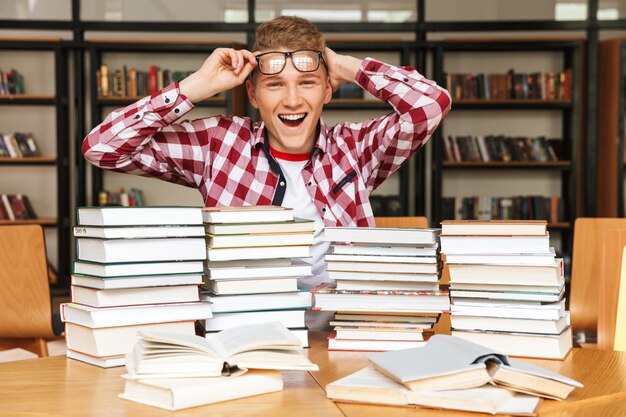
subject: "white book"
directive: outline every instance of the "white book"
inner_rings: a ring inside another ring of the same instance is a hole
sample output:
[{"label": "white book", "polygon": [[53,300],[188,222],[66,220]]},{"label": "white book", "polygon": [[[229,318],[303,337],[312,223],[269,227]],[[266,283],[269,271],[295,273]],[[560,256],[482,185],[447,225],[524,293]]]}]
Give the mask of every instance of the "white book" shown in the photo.
[{"label": "white book", "polygon": [[566,311],[562,309],[552,309],[530,308],[499,306],[501,307],[481,306],[463,306],[454,304],[450,306],[451,315],[479,316],[488,317],[514,318],[523,319],[552,320],[557,320],[566,315]]},{"label": "white book", "polygon": [[289,292],[293,292],[298,290],[298,281],[297,277],[281,277],[283,278],[267,279],[220,280],[208,280],[205,287],[212,292],[217,295],[248,294],[278,293]]},{"label": "white book", "polygon": [[436,256],[389,256],[367,255],[330,254],[326,254],[324,259],[328,262],[360,262],[383,263],[398,263],[421,264],[437,264],[439,261]]},{"label": "white book", "polygon": [[451,327],[456,330],[478,330],[508,332],[554,334],[559,334],[570,325],[570,315],[567,311],[564,316],[557,320],[539,320],[491,317],[451,315]]},{"label": "white book", "polygon": [[400,245],[398,244],[410,245],[435,244],[438,238],[441,229],[415,228],[379,228],[357,227],[326,227],[324,230],[324,240],[332,242],[349,242],[370,243]]},{"label": "white book", "polygon": [[102,289],[138,288],[145,287],[167,286],[184,285],[200,285],[203,281],[203,274],[182,274],[180,275],[161,275],[143,276],[121,277],[114,277],[104,278],[91,276],[77,275],[71,275],[71,281],[72,285],[91,288]]},{"label": "white book", "polygon": [[210,248],[206,250],[208,261],[223,261],[249,259],[261,259],[284,258],[305,258],[310,257],[310,246],[273,246],[268,247],[234,248]]},{"label": "white book", "polygon": [[66,354],[67,358],[73,359],[103,368],[109,368],[123,366],[125,365],[126,361],[125,355],[102,358],[87,355],[82,353],[67,349]]},{"label": "white book", "polygon": [[198,285],[159,286],[153,287],[127,288],[109,289],[98,289],[73,285],[71,287],[71,296],[72,302],[93,307],[114,307],[153,304],[194,302],[199,301]]},{"label": "white book", "polygon": [[276,233],[272,234],[252,234],[230,235],[207,235],[207,246],[210,248],[228,248],[270,246],[308,245],[313,245],[315,242],[313,233]]},{"label": "white book", "polygon": [[312,275],[311,265],[302,261],[294,260],[293,263],[288,263],[285,265],[270,265],[234,266],[221,266],[222,262],[207,262],[206,275],[211,279],[220,280],[235,279],[258,278],[302,277]]},{"label": "white book", "polygon": [[[308,328],[304,327],[302,328],[288,328],[289,332],[299,340],[301,347],[305,348],[309,348],[308,333]],[[206,332],[205,336],[208,338],[214,335],[219,332],[212,331],[210,332]],[[256,324],[262,324],[262,322]]]},{"label": "white book", "polygon": [[92,357],[101,358],[124,355],[131,351],[134,344],[137,340],[137,331],[160,331],[194,335],[195,331],[194,321],[182,321],[178,322],[156,323],[136,325],[99,328],[95,329],[71,323],[65,323],[65,335],[67,348],[73,351],[79,352]]},{"label": "white book", "polygon": [[359,272],[382,273],[396,273],[400,274],[404,273],[411,274],[437,274],[440,269],[438,264],[397,263],[362,262],[347,262],[327,261],[327,271],[346,271]]},{"label": "white book", "polygon": [[191,320],[202,320],[212,317],[211,304],[207,302],[201,302],[174,304],[133,306],[104,308],[95,308],[72,303],[61,304],[61,318],[63,322],[69,322],[92,328],[110,327],[128,325]]},{"label": "white book", "polygon": [[441,222],[442,230],[442,235],[452,235],[481,236],[485,235],[490,236],[500,235],[507,236],[517,236],[524,235],[528,236],[532,235],[541,236],[547,233],[547,220],[462,220],[458,221],[452,220],[445,220]]},{"label": "white book", "polygon": [[439,282],[425,282],[403,281],[370,281],[348,280],[336,280],[336,290],[380,290],[384,291],[388,290],[411,291],[435,291],[439,290]]},{"label": "white book", "polygon": [[517,265],[540,266],[555,266],[557,263],[555,256],[554,248],[550,247],[550,254],[522,254],[496,255],[498,254],[490,255],[488,254],[484,255],[474,254],[470,255],[450,254],[446,254],[446,264],[481,264],[504,265]]},{"label": "white book", "polygon": [[441,251],[447,255],[452,254],[477,254],[481,255],[488,254],[504,254],[537,253],[550,254],[550,244],[548,235],[542,236],[445,236],[441,235]]},{"label": "white book", "polygon": [[305,232],[313,233],[315,229],[313,220],[295,218],[294,221],[266,222],[262,223],[249,223],[233,224],[223,223],[219,224],[213,223],[206,223],[205,228],[206,232],[213,235],[233,235],[259,233],[307,233]]},{"label": "white book", "polygon": [[439,274],[437,273],[432,274],[424,273],[398,273],[376,272],[335,271],[334,271],[328,271],[329,278],[336,281],[341,280],[375,281],[394,281],[417,282],[439,282]]},{"label": "white book", "polygon": [[307,309],[312,307],[312,297],[310,292],[306,291],[299,291],[295,292],[242,295],[227,295],[219,296],[208,294],[201,294],[201,299],[209,301],[212,307],[212,311],[216,313],[238,312],[251,311],[286,309]]},{"label": "white book", "polygon": [[81,226],[115,226],[170,225],[202,225],[202,215],[201,208],[197,207],[183,207],[179,206],[159,207],[79,207],[77,213],[77,223]]},{"label": "white book", "polygon": [[202,209],[202,218],[205,223],[259,223],[270,222],[293,221],[293,209],[284,207],[274,206],[243,206],[241,207],[206,207]]},{"label": "white book", "polygon": [[516,291],[471,291],[450,289],[450,295],[452,299],[463,298],[479,298],[493,300],[522,300],[531,301],[554,302],[559,301],[564,295],[564,286],[561,292],[556,294],[536,292]]},{"label": "white book", "polygon": [[517,292],[530,292],[550,294],[558,294],[564,289],[564,278],[554,285],[529,285],[523,284],[519,285],[503,284],[464,283],[450,283],[450,290],[473,291],[484,291]]},{"label": "white book", "polygon": [[536,285],[557,286],[563,279],[563,266],[562,261],[560,258],[555,266],[486,265],[462,265],[458,264],[448,265],[450,277],[450,283],[458,283],[462,282],[471,283],[498,284],[523,285]]},{"label": "white book", "polygon": [[564,359],[572,348],[572,334],[571,327],[567,327],[560,335],[522,333],[474,331],[469,331],[453,330],[450,334],[471,342],[482,345],[507,355],[534,358],[557,359]]},{"label": "white book", "polygon": [[371,341],[375,340],[396,341],[424,341],[424,337],[421,329],[402,329],[380,328],[360,328],[336,326],[334,329],[336,335],[336,339],[347,340],[367,340]]},{"label": "white book", "polygon": [[220,331],[232,327],[273,321],[277,321],[287,328],[300,328],[305,327],[305,309],[297,310],[277,310],[259,311],[245,312],[223,313],[215,313],[212,318],[205,320],[204,327],[206,331]]},{"label": "white book", "polygon": [[204,237],[205,233],[204,226],[200,225],[195,226],[179,225],[166,225],[164,226],[127,226],[123,227],[105,226],[75,226],[73,229],[73,235],[77,237],[108,238],[161,238],[184,237]]},{"label": "white book", "polygon": [[206,259],[206,247],[204,238],[141,239],[110,239],[76,238],[77,260],[106,263],[143,262],[170,261],[202,260]]},{"label": "white book", "polygon": [[439,251],[437,242],[435,244],[419,246],[379,246],[357,245],[332,245],[332,254],[359,255],[382,256],[436,256]]},{"label": "white book", "polygon": [[136,262],[109,264],[91,262],[77,261],[73,262],[73,272],[76,274],[93,276],[98,277],[121,277],[140,276],[159,275],[182,274],[199,274],[203,273],[203,263],[200,259],[195,261],[154,262]]},{"label": "white book", "polygon": [[336,339],[332,333],[328,340],[328,350],[351,351],[368,351],[375,352],[397,350],[420,347],[424,346],[427,342],[423,341],[406,341],[384,340],[362,340]]},{"label": "white book", "polygon": [[209,404],[279,391],[283,390],[283,382],[282,375],[279,371],[269,370],[252,370],[236,377],[173,378],[167,379],[160,379],[138,380],[126,379],[123,393],[118,396],[123,399],[132,401],[146,405],[173,411]]}]

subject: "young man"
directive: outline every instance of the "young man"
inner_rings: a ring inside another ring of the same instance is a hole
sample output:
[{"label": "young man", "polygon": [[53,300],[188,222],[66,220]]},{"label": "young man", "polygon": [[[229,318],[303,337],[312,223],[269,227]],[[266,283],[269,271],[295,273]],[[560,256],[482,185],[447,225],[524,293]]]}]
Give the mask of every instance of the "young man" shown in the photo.
[{"label": "young man", "polygon": [[[323,37],[314,25],[305,19],[283,16],[258,26],[253,51],[226,49],[216,49],[196,72],[187,78],[133,104],[113,112],[84,139],[83,153],[90,162],[102,168],[153,177],[199,189],[207,206],[278,205],[293,207],[296,217],[316,219],[316,242],[324,226],[375,226],[368,195],[405,161],[422,147],[450,109],[451,98],[446,91],[411,68],[398,68],[370,58],[363,60],[338,54],[326,47]],[[328,127],[320,118],[323,106],[330,101],[332,93],[342,82],[355,82],[378,98],[392,105],[394,113],[360,123],[344,123]],[[251,105],[259,110],[261,122],[235,116],[207,118],[189,121],[179,121],[198,102],[245,83]],[[317,244],[312,250],[314,276],[303,279],[304,286],[313,287],[325,279],[323,256],[329,245]]]}]

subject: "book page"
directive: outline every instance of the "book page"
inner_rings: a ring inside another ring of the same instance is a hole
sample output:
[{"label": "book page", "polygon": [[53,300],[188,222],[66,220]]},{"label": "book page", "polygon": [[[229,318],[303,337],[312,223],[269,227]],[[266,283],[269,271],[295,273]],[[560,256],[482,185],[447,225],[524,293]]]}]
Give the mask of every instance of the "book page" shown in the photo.
[{"label": "book page", "polygon": [[363,369],[327,385],[325,389],[328,397],[334,400],[356,402],[375,403],[395,405],[409,405],[409,399],[410,391],[400,384],[392,380],[375,370],[374,366],[369,366]]},{"label": "book page", "polygon": [[141,353],[143,357],[148,357],[166,355],[170,353],[175,354],[182,354],[187,352],[192,353],[204,353],[209,356],[219,359],[218,352],[210,345],[206,339],[195,335],[161,332],[139,332],[139,336],[141,341]]},{"label": "book page", "polygon": [[290,332],[283,325],[278,322],[269,322],[267,323],[241,326],[224,330],[216,334],[207,340],[208,343],[220,356],[225,361],[234,354],[253,349],[267,349],[298,350],[302,349],[300,340]]}]

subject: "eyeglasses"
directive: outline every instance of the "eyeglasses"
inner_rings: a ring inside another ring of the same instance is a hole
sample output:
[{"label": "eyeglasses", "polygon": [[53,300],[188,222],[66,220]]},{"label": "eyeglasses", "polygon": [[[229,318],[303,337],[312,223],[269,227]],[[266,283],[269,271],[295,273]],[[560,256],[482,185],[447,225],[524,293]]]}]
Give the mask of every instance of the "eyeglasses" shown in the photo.
[{"label": "eyeglasses", "polygon": [[256,56],[259,71],[265,75],[274,75],[282,72],[286,65],[288,57],[290,58],[295,68],[301,72],[313,72],[318,69],[321,61],[325,63],[321,51],[310,49],[302,49],[290,52],[272,51],[266,52]]}]

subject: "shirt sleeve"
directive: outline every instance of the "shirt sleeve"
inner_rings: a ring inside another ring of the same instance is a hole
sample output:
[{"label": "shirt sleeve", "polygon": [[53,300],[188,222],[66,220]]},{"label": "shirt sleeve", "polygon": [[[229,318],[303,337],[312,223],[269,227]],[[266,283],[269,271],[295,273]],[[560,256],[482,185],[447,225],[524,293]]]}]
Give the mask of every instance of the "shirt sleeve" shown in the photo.
[{"label": "shirt sleeve", "polygon": [[191,110],[194,106],[179,90],[177,81],[151,96],[146,97],[124,108],[118,109],[109,114],[102,123],[93,129],[85,138],[82,145],[82,153],[89,162],[101,168],[139,175],[156,177],[170,182],[197,188],[202,178],[203,173],[207,171],[209,142],[212,135],[211,130],[218,128],[219,118],[208,118],[176,123],[180,118]]},{"label": "shirt sleeve", "polygon": [[440,124],[451,108],[451,98],[448,91],[409,67],[396,67],[367,57],[357,73],[355,81],[363,88],[376,97],[390,104],[395,111],[387,115],[360,123],[347,123],[339,125],[339,136],[355,141],[352,145],[360,166],[362,178],[366,181],[368,189],[373,190],[422,147]]}]

